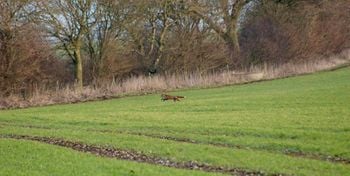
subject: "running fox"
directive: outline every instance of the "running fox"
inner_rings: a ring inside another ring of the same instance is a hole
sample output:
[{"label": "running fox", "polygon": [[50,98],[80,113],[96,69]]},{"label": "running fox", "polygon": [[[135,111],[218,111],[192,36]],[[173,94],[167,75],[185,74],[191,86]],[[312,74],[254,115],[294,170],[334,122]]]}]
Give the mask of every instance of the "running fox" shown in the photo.
[{"label": "running fox", "polygon": [[186,98],[183,96],[174,96],[163,94],[161,96],[161,100],[164,101],[169,100],[173,100],[174,102],[179,101],[180,101],[180,98]]}]

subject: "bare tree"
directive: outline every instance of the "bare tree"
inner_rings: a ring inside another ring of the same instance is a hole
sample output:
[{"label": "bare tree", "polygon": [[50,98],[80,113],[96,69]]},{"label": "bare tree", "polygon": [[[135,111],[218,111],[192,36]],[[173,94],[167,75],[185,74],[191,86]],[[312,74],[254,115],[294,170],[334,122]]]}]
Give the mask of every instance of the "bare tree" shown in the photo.
[{"label": "bare tree", "polygon": [[[175,12],[173,7],[177,5],[171,2],[172,1],[165,0],[160,4],[160,8],[158,14],[159,15],[158,19],[160,20],[161,24],[160,34],[159,35],[159,39],[157,43],[159,48],[158,51],[158,53],[155,59],[154,60],[152,65],[149,71],[150,71],[150,73],[156,73],[159,66],[159,63],[163,56],[164,49],[165,45],[165,38],[170,26],[171,15],[174,15]],[[155,32],[153,32],[153,37],[152,46],[156,41],[156,39]],[[157,24],[152,24],[153,28],[155,28],[155,25]]]},{"label": "bare tree", "polygon": [[128,8],[129,1],[125,0],[102,0],[97,2],[96,7],[96,19],[97,19],[95,27],[91,28],[87,37],[87,50],[89,54],[91,60],[92,68],[92,74],[95,80],[99,79],[106,70],[104,69],[105,65],[104,64],[110,55],[111,50],[115,48],[110,45],[117,45],[117,40],[121,38],[124,32],[123,26],[126,21],[128,14],[127,8]]},{"label": "bare tree", "polygon": [[95,15],[96,13],[96,1],[92,0],[51,0],[47,1],[42,1],[39,5],[41,8],[42,15],[40,20],[51,36],[55,38],[58,42],[58,46],[65,51],[72,60],[75,67],[75,75],[78,87],[81,88],[83,87],[83,69],[82,48],[84,44],[84,39],[93,26],[95,25],[97,20]]},{"label": "bare tree", "polygon": [[225,41],[230,49],[237,53],[240,53],[240,48],[238,36],[238,26],[239,18],[243,8],[250,0],[220,0],[216,1],[212,0],[207,0],[201,1],[197,0],[187,1],[188,5],[188,12],[199,17],[212,29]]},{"label": "bare tree", "polygon": [[41,62],[47,58],[49,52],[44,52],[46,43],[42,40],[40,31],[35,28],[33,24],[29,21],[29,17],[31,17],[34,12],[33,3],[31,0],[0,0],[0,78],[0,96],[5,96],[13,93],[17,93],[21,90],[25,90],[30,83],[39,83],[43,71],[40,68]]},{"label": "bare tree", "polygon": [[130,8],[135,10],[129,14],[128,23],[124,25],[125,28],[130,38],[134,45],[134,50],[138,55],[140,59],[141,64],[145,66],[147,72],[153,74],[157,72],[159,68],[159,64],[161,61],[164,55],[165,46],[167,34],[169,32],[170,28],[175,22],[174,17],[177,12],[178,4],[179,1],[175,0],[154,0],[150,1],[140,1],[134,2]]}]

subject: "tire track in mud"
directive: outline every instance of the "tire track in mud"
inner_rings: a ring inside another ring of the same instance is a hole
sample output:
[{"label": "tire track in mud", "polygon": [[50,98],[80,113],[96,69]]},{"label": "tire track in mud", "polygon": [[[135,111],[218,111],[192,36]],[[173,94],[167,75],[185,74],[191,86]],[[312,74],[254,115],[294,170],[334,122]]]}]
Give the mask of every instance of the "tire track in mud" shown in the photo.
[{"label": "tire track in mud", "polygon": [[[286,150],[282,151],[278,151],[279,153],[294,157],[309,159],[317,160],[321,161],[325,161],[333,163],[350,164],[350,160],[344,158],[333,156],[320,155],[316,154],[302,152],[300,151],[297,152]],[[274,150],[263,149],[256,147],[257,148],[251,147],[247,147],[239,145],[227,144],[208,142],[202,142],[184,138],[183,139],[179,138],[164,136],[147,135],[148,137],[152,137],[162,139],[176,141],[189,143],[196,144],[203,144],[210,145],[218,147],[230,148],[243,149],[253,149],[262,151],[266,151],[275,153]]]},{"label": "tire track in mud", "polygon": [[[258,147],[247,147],[242,145],[226,144],[211,142],[203,142],[187,138],[181,138],[168,136],[149,134],[137,132],[130,132],[120,131],[106,130],[86,129],[86,131],[103,133],[120,134],[125,134],[138,136],[152,138],[156,139],[160,139],[178,142],[194,144],[208,145],[216,147],[230,148],[235,149],[252,149],[261,151],[265,151],[269,152],[276,153],[275,150],[263,149],[262,149]],[[337,163],[350,165],[350,159],[340,157],[336,156],[325,155],[310,153],[308,153],[300,151],[293,151],[285,150],[283,151],[276,151],[282,154],[284,154],[293,157],[301,158],[310,159],[329,162],[333,163]],[[62,129],[60,128],[51,128],[43,126],[27,125],[21,125],[5,123],[0,123],[0,128],[2,126],[1,125],[8,126],[15,126],[25,128],[43,129],[47,130],[54,129]]]},{"label": "tire track in mud", "polygon": [[[122,132],[118,131],[100,130],[87,130],[90,131],[105,133],[127,134],[131,135],[142,136],[151,138],[167,140],[171,141],[187,143],[194,144],[210,145],[216,147],[230,148],[239,149],[253,149],[262,151],[266,151],[275,153],[274,150],[263,149],[256,147],[248,147],[240,145],[226,144],[210,142],[202,142],[187,138],[182,138],[166,136],[157,135],[133,132]],[[323,161],[332,162],[330,163],[350,164],[350,159],[334,156],[315,154],[311,153],[307,153],[300,151],[294,152],[296,151],[283,150],[285,151],[278,151],[279,153],[294,157]]]},{"label": "tire track in mud", "polygon": [[79,142],[75,142],[62,139],[47,137],[32,136],[22,135],[0,135],[0,138],[22,140],[36,141],[39,142],[59,146],[75,150],[81,152],[88,153],[103,157],[114,158],[122,160],[134,161],[137,162],[163,166],[167,167],[180,169],[201,171],[215,173],[220,173],[233,175],[246,176],[263,176],[267,175],[276,176],[284,176],[288,174],[268,174],[261,171],[251,171],[238,168],[228,168],[221,166],[214,166],[207,164],[194,161],[182,162],[173,161],[168,159],[159,157],[146,155],[140,152],[133,151],[114,148],[110,148],[94,145],[90,145]]}]

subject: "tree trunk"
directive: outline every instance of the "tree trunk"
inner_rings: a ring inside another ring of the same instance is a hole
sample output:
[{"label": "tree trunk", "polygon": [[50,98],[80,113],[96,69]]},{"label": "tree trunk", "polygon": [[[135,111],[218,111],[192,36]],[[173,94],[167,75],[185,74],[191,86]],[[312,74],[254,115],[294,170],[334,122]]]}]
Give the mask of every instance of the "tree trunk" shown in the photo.
[{"label": "tree trunk", "polygon": [[[243,8],[250,1],[244,0],[238,0],[234,1],[227,0],[223,1],[219,1],[221,5],[222,10],[224,14],[222,18],[223,18],[226,27],[223,27],[219,24],[210,16],[204,13],[200,10],[201,8],[199,4],[198,6],[198,2],[194,3],[195,4],[191,9],[190,7],[188,12],[193,13],[205,21],[209,26],[211,28],[224,40],[228,47],[230,54],[231,59],[234,55],[239,55],[240,53],[240,46],[238,36],[238,29],[239,17]],[[229,4],[234,3],[233,6]]]},{"label": "tree trunk", "polygon": [[[165,11],[164,14],[163,19],[164,25],[160,34],[159,44],[159,48],[158,55],[154,61],[154,62],[151,69],[149,71],[150,74],[155,74],[157,72],[159,65],[161,58],[162,60],[165,44],[165,40],[166,34],[170,25],[169,23],[167,11]],[[165,7],[166,8],[167,8],[166,4]]]},{"label": "tree trunk", "polygon": [[238,38],[238,34],[236,33],[231,33],[231,35],[227,34],[223,38],[227,45],[229,50],[230,50],[230,53],[235,54],[240,54],[240,47]]},{"label": "tree trunk", "polygon": [[231,13],[234,13],[230,16],[230,20],[227,20],[227,26],[229,26],[226,33],[225,34],[224,39],[229,46],[230,52],[235,54],[238,55],[240,54],[239,34],[238,31],[238,20],[240,13],[240,9],[244,7],[241,5],[242,7],[235,7],[237,8],[236,10]]},{"label": "tree trunk", "polygon": [[78,89],[82,89],[83,87],[83,67],[81,53],[81,42],[79,39],[76,43],[75,48],[75,53],[74,51],[75,57],[75,77]]}]

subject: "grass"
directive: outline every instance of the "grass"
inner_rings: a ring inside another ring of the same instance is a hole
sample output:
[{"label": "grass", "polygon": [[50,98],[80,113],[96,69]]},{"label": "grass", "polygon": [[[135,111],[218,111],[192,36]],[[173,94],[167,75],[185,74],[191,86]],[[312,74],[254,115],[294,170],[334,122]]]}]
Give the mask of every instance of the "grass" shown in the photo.
[{"label": "grass", "polygon": [[[322,159],[326,157],[342,158],[350,161],[350,92],[350,68],[344,68],[336,71],[319,73],[311,75],[250,84],[209,89],[203,89],[180,91],[172,93],[186,96],[185,100],[177,103],[169,102],[161,102],[159,95],[151,95],[125,98],[96,102],[25,109],[0,111],[0,134],[15,134],[57,137],[92,144],[111,146],[118,148],[139,151],[149,155],[159,156],[177,161],[195,161],[212,165],[256,171],[263,171],[268,174],[279,173],[294,175],[350,175],[350,164],[335,163]],[[82,162],[76,163],[78,169],[72,175],[81,175],[88,168],[88,175],[112,175],[114,168],[121,168],[117,175],[125,175],[132,168],[137,169],[136,175],[181,175],[208,174],[197,171],[187,171],[125,161],[101,158],[50,145],[31,142],[0,139],[1,155],[0,163],[8,163],[4,166],[0,166],[0,172],[10,175],[46,175],[39,166],[51,169],[49,173],[60,173],[69,172],[71,168],[66,164],[59,168],[54,168],[62,160],[72,164],[74,160]],[[193,142],[160,139],[165,136],[174,139],[187,139]],[[286,152],[301,153],[305,156],[298,157],[287,155]],[[50,156],[51,151],[60,159],[51,161]],[[307,156],[318,156],[318,159],[311,159]]]},{"label": "grass", "polygon": [[1,156],[7,156],[0,158],[0,164],[1,175],[5,176],[8,175],[14,175],[18,176],[23,175],[55,175],[59,176],[64,175],[70,176],[71,175],[119,175],[127,176],[140,175],[196,175],[200,176],[211,175],[205,173],[165,168],[145,164],[141,164],[125,161],[121,161],[110,159],[100,158],[80,153],[75,152],[58,147],[32,142],[5,140],[0,140],[0,147],[4,150],[0,150]]}]

